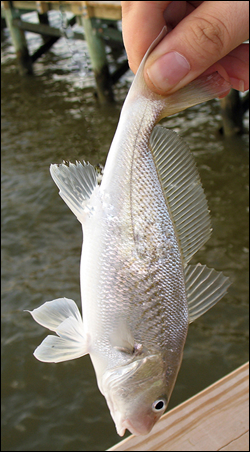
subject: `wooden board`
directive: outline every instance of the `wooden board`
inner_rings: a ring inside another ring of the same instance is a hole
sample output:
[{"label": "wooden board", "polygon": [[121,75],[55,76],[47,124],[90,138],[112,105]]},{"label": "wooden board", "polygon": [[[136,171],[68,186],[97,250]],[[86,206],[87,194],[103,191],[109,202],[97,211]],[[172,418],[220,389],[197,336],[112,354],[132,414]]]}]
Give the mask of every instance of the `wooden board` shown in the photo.
[{"label": "wooden board", "polygon": [[86,4],[89,17],[93,17],[107,19],[117,20],[121,20],[122,16],[121,9],[121,2],[119,1],[85,1]]},{"label": "wooden board", "polygon": [[249,451],[249,383],[248,379],[249,371],[249,362],[242,366],[196,395],[165,414],[155,426],[149,435],[137,437],[133,435],[110,448],[109,451],[216,451],[220,450],[225,451]]},{"label": "wooden board", "polygon": [[[61,7],[63,11],[73,12],[73,14],[90,18],[93,17],[102,19],[117,20],[121,20],[122,15],[121,10],[121,1],[70,1],[66,0],[62,1],[52,1],[13,1],[12,3],[13,7],[19,9],[36,10],[40,13],[44,13],[50,10],[59,10]],[[10,7],[9,2],[5,1],[2,3],[6,9]]]}]

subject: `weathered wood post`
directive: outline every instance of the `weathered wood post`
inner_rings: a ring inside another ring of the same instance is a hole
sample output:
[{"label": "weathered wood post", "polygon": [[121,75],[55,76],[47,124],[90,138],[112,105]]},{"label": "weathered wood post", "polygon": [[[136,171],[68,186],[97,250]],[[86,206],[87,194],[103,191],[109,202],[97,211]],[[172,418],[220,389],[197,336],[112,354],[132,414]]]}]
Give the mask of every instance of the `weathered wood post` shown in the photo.
[{"label": "weathered wood post", "polygon": [[[49,25],[48,10],[48,5],[46,2],[40,1],[36,1],[37,10],[38,14],[38,18],[41,25],[42,24]],[[45,43],[49,41],[50,37],[43,35],[42,36],[43,42]]]},{"label": "weathered wood post", "polygon": [[93,71],[95,76],[97,92],[98,98],[101,103],[106,103],[113,102],[114,98],[113,96],[112,85],[105,49],[105,44],[103,40],[99,35],[97,29],[93,26],[91,18],[89,17],[88,10],[87,6],[83,6],[83,11],[80,17],[84,30],[85,38],[87,42]]},{"label": "weathered wood post", "polygon": [[[42,24],[49,25],[49,21],[48,14],[46,13],[41,13],[43,14],[38,13],[38,17],[40,24]],[[50,37],[43,35],[42,34],[42,38],[44,43],[49,42],[47,41],[51,38]]]},{"label": "weathered wood post", "polygon": [[222,121],[223,124],[222,129],[222,133],[226,136],[230,136],[239,135],[244,133],[243,118],[244,114],[248,108],[248,101],[247,97],[241,99],[239,92],[233,89],[232,88],[228,95],[220,101],[221,105]]},{"label": "weathered wood post", "polygon": [[11,34],[13,44],[15,48],[16,53],[19,72],[22,75],[33,74],[32,65],[32,61],[29,54],[26,40],[24,31],[19,28],[12,23],[12,20],[20,17],[20,12],[12,7],[12,1],[4,1],[5,15],[6,22]]}]

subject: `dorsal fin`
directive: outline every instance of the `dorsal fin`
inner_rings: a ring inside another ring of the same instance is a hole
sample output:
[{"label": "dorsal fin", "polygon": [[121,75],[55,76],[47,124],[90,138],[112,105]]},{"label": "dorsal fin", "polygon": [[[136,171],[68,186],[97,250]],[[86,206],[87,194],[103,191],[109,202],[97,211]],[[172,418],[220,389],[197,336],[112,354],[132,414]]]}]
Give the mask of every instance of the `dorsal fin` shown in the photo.
[{"label": "dorsal fin", "polygon": [[211,231],[210,218],[206,199],[195,164],[193,157],[187,145],[175,132],[166,129],[160,126],[156,126],[153,131],[150,138],[150,144],[157,171],[171,216],[175,225],[182,253],[184,264],[188,263],[192,257],[210,237]]}]

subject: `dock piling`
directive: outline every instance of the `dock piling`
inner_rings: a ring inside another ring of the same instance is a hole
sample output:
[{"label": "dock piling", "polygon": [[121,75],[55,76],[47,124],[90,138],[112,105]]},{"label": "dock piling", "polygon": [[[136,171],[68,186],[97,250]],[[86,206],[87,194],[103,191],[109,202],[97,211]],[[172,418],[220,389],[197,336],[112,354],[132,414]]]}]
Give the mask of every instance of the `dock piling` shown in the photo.
[{"label": "dock piling", "polygon": [[[38,15],[39,23],[42,24],[50,26],[49,25],[49,21],[48,14],[47,12],[43,13],[39,13],[38,11]],[[42,35],[43,42],[45,43],[49,40],[48,36]]]},{"label": "dock piling", "polygon": [[222,121],[223,125],[221,131],[225,136],[229,137],[244,134],[244,128],[243,119],[245,113],[249,107],[249,92],[243,99],[237,90],[232,89],[227,96],[220,100],[221,107]]},{"label": "dock piling", "polygon": [[91,20],[86,13],[81,16],[81,20],[84,30],[84,32],[87,43],[93,71],[95,76],[97,93],[100,103],[109,103],[114,101],[113,93],[112,88],[112,83],[109,71],[108,63],[107,61],[104,41],[99,35],[96,28],[93,25],[92,18]]},{"label": "dock piling", "polygon": [[22,30],[13,23],[13,20],[21,17],[19,10],[12,7],[12,2],[8,1],[4,2],[5,12],[5,18],[6,22],[11,34],[13,45],[14,45],[17,58],[17,62],[20,75],[33,74],[32,63],[31,57],[30,57],[26,40],[24,31]]}]

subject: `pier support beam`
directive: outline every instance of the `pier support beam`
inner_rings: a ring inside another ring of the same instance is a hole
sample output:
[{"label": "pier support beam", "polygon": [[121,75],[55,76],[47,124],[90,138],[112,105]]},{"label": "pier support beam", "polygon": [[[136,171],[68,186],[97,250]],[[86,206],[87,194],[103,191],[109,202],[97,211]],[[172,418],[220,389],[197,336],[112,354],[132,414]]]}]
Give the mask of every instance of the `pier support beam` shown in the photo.
[{"label": "pier support beam", "polygon": [[[46,13],[38,13],[38,17],[40,24],[48,25],[49,27],[49,21],[48,14]],[[48,42],[49,38],[48,36],[42,35],[42,38],[44,43]]]},{"label": "pier support beam", "polygon": [[109,103],[114,101],[113,93],[112,88],[112,83],[110,75],[109,70],[105,49],[105,44],[102,38],[98,35],[97,30],[93,27],[91,19],[86,16],[81,16],[81,21],[84,28],[85,39],[86,39],[88,46],[89,53],[95,77],[98,98],[101,103]]},{"label": "pier support beam", "polygon": [[32,65],[32,61],[29,54],[26,40],[24,31],[15,26],[12,21],[16,18],[20,17],[19,11],[11,7],[11,2],[4,2],[5,12],[5,19],[11,35],[13,44],[15,48],[17,59],[18,67],[20,75],[33,74]]},{"label": "pier support beam", "polygon": [[243,119],[245,113],[249,107],[249,93],[245,94],[242,98],[237,90],[232,89],[227,96],[220,100],[221,105],[222,121],[223,124],[222,129],[222,133],[226,136],[231,136],[240,135],[244,133]]}]

